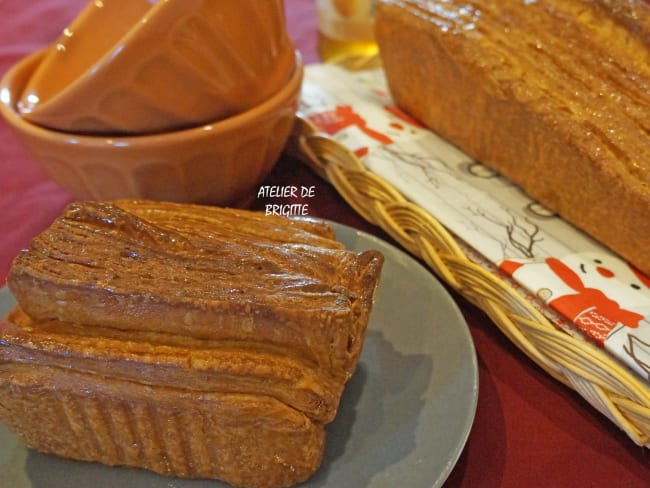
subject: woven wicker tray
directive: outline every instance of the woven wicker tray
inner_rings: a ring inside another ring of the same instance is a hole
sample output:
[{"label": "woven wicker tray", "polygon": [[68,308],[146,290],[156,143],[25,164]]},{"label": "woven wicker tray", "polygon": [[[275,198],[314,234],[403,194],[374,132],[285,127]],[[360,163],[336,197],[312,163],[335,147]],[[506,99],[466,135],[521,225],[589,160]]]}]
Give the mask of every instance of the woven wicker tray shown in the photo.
[{"label": "woven wicker tray", "polygon": [[[589,403],[622,429],[637,445],[650,447],[650,385],[604,351],[565,332],[548,319],[523,295],[512,286],[469,258],[462,245],[430,214],[406,199],[391,184],[367,170],[355,154],[328,136],[323,134],[310,122],[298,115],[289,150],[335,188],[351,207],[369,222],[380,227],[409,252],[422,259],[439,278],[485,312],[502,332],[531,359],[557,380],[575,390]],[[354,70],[378,67],[379,61],[375,58],[348,58],[337,62],[348,69]]]}]

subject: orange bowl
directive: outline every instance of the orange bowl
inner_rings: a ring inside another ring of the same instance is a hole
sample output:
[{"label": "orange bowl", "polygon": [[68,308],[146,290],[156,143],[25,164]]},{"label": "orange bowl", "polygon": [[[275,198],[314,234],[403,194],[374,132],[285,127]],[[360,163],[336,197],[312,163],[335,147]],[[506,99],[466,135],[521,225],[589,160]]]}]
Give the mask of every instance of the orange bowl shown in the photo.
[{"label": "orange bowl", "polygon": [[283,0],[246,0],[226,1],[204,0],[92,0],[46,51],[24,88],[17,105],[19,112],[29,121],[56,130],[96,134],[146,134],[187,128],[241,113],[271,96],[287,83],[295,63],[295,50],[286,30]]},{"label": "orange bowl", "polygon": [[289,81],[272,96],[249,110],[227,119],[183,130],[153,135],[117,137],[79,135],[46,129],[23,119],[16,109],[17,98],[45,53],[41,51],[24,58],[13,66],[0,81],[0,111],[19,139],[47,174],[77,198],[102,200],[125,197],[238,206],[247,199],[270,171],[281,155],[292,129],[299,100],[303,71],[301,57],[296,53],[296,63]]}]

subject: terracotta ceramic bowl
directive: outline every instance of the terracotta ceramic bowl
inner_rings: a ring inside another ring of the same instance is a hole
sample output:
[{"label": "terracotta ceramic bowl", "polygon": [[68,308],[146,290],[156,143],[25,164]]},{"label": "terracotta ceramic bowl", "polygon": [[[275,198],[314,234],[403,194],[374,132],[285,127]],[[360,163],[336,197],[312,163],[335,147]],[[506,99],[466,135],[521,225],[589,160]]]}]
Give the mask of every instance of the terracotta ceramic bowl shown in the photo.
[{"label": "terracotta ceramic bowl", "polygon": [[278,160],[291,132],[299,99],[303,68],[300,56],[296,55],[296,63],[290,80],[274,95],[247,111],[224,120],[183,130],[154,135],[121,137],[87,136],[50,130],[28,122],[16,111],[17,98],[44,54],[40,52],[26,57],[9,70],[0,82],[0,111],[17,136],[48,175],[79,199],[146,198],[150,199],[238,206],[252,193]]},{"label": "terracotta ceramic bowl", "polygon": [[28,81],[17,105],[20,112],[27,120],[45,127],[78,133],[105,134],[145,134],[191,127],[240,113],[262,102],[286,84],[294,68],[295,50],[286,30],[283,0],[246,0],[226,1],[204,0],[119,0],[104,1],[92,0],[56,41],[51,45]]}]

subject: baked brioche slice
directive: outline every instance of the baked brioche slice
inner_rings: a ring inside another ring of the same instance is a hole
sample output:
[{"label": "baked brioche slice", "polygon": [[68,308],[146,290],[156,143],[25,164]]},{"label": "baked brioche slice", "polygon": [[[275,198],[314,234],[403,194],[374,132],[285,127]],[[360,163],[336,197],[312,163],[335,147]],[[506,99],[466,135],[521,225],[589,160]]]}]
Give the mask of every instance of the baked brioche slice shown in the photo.
[{"label": "baked brioche slice", "polygon": [[31,448],[69,458],[151,470],[169,476],[218,479],[242,488],[284,488],[305,480],[317,470],[323,457],[326,424],[334,420],[345,384],[356,368],[384,258],[378,251],[351,252],[336,240],[331,226],[322,222],[298,221],[246,211],[169,203],[125,200],[112,202],[81,202],[73,204],[13,262],[8,281],[19,305],[0,323],[0,419]]},{"label": "baked brioche slice", "polygon": [[111,466],[122,466],[145,469],[167,476],[218,479],[237,487],[260,488],[280,488],[292,486],[308,478],[317,470],[322,460],[325,438],[323,425],[312,421],[302,413],[269,396],[234,393],[202,393],[160,386],[144,386],[130,381],[120,380],[103,380],[83,372],[47,366],[35,368],[29,364],[0,362],[0,417],[9,429],[17,434],[27,446],[39,451],[77,460],[98,462]]},{"label": "baked brioche slice", "polygon": [[349,377],[356,366],[383,259],[376,250],[357,253],[346,250],[326,224],[295,220],[253,212],[194,205],[125,200],[112,202],[83,202],[71,204],[55,222],[15,258],[8,277],[9,287],[24,311],[36,321],[56,320],[67,323],[135,331],[158,332],[214,341],[227,341],[276,347],[287,355],[315,364],[334,376]]},{"label": "baked brioche slice", "polygon": [[238,393],[271,397],[302,413],[315,422],[328,423],[334,419],[345,383],[340,379],[296,356],[279,353],[275,348],[255,343],[213,341],[147,331],[128,331],[99,327],[85,327],[52,320],[35,322],[17,306],[7,317],[0,338],[0,360],[40,367],[82,372],[95,377],[94,382],[109,382],[115,379],[127,381],[146,386],[157,386],[204,393]]},{"label": "baked brioche slice", "polygon": [[499,171],[521,187],[533,197],[622,256],[650,276],[650,56],[650,5],[643,0],[556,0],[534,1],[510,0],[380,0],[376,14],[376,35],[390,90],[397,104],[474,158]]}]

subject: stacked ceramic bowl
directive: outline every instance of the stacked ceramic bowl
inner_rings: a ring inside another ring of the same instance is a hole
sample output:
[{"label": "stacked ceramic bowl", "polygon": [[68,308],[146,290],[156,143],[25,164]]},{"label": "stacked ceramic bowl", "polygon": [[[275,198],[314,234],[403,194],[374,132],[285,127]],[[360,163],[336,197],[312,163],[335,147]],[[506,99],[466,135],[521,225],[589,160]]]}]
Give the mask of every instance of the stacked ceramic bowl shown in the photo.
[{"label": "stacked ceramic bowl", "polygon": [[48,175],[79,199],[145,198],[236,206],[244,201],[277,162],[290,134],[300,93],[303,66],[286,31],[283,0],[242,0],[222,2],[210,0],[92,0],[54,44],[19,61],[0,81],[0,111],[29,151]]}]

